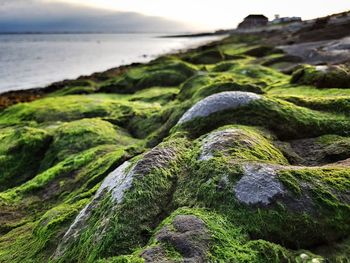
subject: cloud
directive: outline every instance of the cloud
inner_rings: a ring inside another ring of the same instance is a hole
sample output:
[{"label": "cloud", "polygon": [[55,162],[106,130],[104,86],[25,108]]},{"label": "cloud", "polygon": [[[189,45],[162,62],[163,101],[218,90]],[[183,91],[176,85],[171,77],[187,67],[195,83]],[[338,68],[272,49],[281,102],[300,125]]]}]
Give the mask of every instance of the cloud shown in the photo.
[{"label": "cloud", "polygon": [[113,32],[117,33],[128,32],[174,32],[187,31],[189,27],[178,22],[172,21],[157,17],[145,16],[137,13],[129,12],[120,12],[84,7],[62,3],[51,3],[46,1],[36,0],[0,0],[0,32]]}]

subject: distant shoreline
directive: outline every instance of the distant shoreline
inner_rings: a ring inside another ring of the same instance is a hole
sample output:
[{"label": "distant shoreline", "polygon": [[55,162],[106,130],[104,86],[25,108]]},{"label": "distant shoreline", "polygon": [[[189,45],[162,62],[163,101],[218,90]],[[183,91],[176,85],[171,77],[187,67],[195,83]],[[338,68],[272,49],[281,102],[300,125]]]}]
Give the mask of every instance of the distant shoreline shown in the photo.
[{"label": "distant shoreline", "polygon": [[[27,89],[10,90],[2,92],[0,92],[0,110],[10,106],[14,104],[25,102],[29,102],[43,97],[47,94],[58,90],[62,88],[71,82],[77,80],[81,80],[93,78],[98,78],[99,76],[112,71],[121,73],[133,67],[140,65],[149,63],[150,61],[146,62],[134,62],[113,67],[106,70],[93,72],[92,74],[82,75],[75,78],[65,79],[51,83],[46,86],[29,88]],[[167,53],[163,54],[159,54],[155,59],[163,56],[185,52],[189,50],[196,49],[209,44],[218,41],[214,39],[201,44],[197,46],[189,46],[185,48],[171,51]],[[217,35],[205,35],[201,34],[187,35],[182,35],[182,37],[192,37],[219,36]],[[176,36],[167,36],[164,38],[176,38]],[[155,36],[158,38],[162,38],[165,36]],[[23,33],[16,33],[17,35],[21,35]],[[34,33],[30,33],[30,35],[34,35]],[[10,35],[16,35],[14,34],[7,34]],[[49,34],[55,34],[54,32]],[[5,35],[3,34],[0,33],[0,35]]]},{"label": "distant shoreline", "polygon": [[[161,32],[82,32],[84,31],[80,32],[79,31],[75,32],[67,32],[63,31],[52,32],[31,31],[27,32],[0,32],[0,35],[49,35],[60,34],[64,35],[65,34],[69,35],[80,34],[156,34],[162,36],[160,37],[164,37],[164,34],[168,34],[169,33]],[[189,32],[187,33],[175,33],[173,34],[178,34],[178,36],[194,36],[201,35],[205,36],[216,35],[213,33],[199,33]],[[177,35],[165,35],[165,37],[170,37],[175,36]]]}]

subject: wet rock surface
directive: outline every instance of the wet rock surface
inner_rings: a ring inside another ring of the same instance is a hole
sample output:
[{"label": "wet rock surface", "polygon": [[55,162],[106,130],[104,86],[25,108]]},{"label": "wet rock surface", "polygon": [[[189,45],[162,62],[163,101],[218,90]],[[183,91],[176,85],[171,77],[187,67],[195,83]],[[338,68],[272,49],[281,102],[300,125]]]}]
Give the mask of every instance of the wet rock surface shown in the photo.
[{"label": "wet rock surface", "polygon": [[277,174],[278,167],[274,166],[264,165],[249,164],[244,166],[244,172],[243,176],[237,183],[234,188],[235,196],[239,201],[249,205],[255,205],[259,204],[264,205],[268,205],[273,202],[276,197],[281,197],[286,194],[286,189],[278,179]]},{"label": "wet rock surface", "polygon": [[287,53],[294,56],[301,57],[304,62],[315,65],[323,63],[329,63],[336,64],[345,62],[350,60],[350,37],[346,37],[338,40],[329,40],[303,43],[279,47]]},{"label": "wet rock surface", "polygon": [[181,118],[178,123],[179,124],[185,123],[190,121],[198,117],[204,117],[208,116],[213,113],[221,111],[228,109],[234,109],[239,107],[244,106],[255,100],[261,99],[261,96],[253,93],[247,92],[231,91],[233,92],[223,92],[216,94],[210,96],[200,101],[190,108]]},{"label": "wet rock surface", "polygon": [[[210,236],[205,224],[201,219],[191,215],[177,215],[174,219],[171,226],[166,226],[159,231],[156,235],[156,239],[162,244],[172,246],[180,254],[182,258],[181,262],[192,263],[202,263],[206,262],[207,253],[209,248]],[[145,260],[145,262],[175,262],[166,258],[162,250],[161,246],[157,246],[144,251],[141,255]]]},{"label": "wet rock surface", "polygon": [[176,156],[176,149],[168,148],[155,147],[144,155],[141,159],[137,161],[134,165],[130,162],[126,161],[115,170],[107,176],[100,186],[91,202],[82,209],[65,234],[63,239],[56,253],[56,257],[58,257],[64,253],[66,246],[73,242],[84,230],[87,227],[88,221],[94,211],[98,209],[102,202],[110,196],[112,201],[112,206],[105,216],[105,218],[99,227],[102,232],[100,234],[104,232],[108,224],[113,213],[113,209],[119,204],[122,203],[125,192],[132,187],[133,180],[138,176],[145,176],[154,169],[161,168],[165,168]]},{"label": "wet rock surface", "polygon": [[[232,141],[237,140],[239,140],[243,133],[238,129],[225,129],[227,130],[222,130],[213,132],[204,138],[200,156],[199,155],[199,160],[208,160],[214,157],[213,156],[214,151],[218,151],[222,153],[223,153],[232,145]],[[247,140],[246,142],[247,146],[252,144],[251,142]]]}]

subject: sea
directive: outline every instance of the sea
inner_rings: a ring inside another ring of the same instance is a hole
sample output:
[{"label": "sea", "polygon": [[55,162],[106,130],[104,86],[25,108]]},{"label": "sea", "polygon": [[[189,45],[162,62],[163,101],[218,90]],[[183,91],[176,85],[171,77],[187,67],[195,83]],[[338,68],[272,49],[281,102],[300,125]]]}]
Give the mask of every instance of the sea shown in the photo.
[{"label": "sea", "polygon": [[82,75],[86,75],[135,62],[147,62],[163,54],[169,53],[202,45],[202,44],[221,38],[216,36],[202,37],[185,37],[164,38],[157,34],[8,34],[4,34],[0,36],[0,93],[12,90],[17,90],[44,87],[54,82],[66,79],[73,79]]}]

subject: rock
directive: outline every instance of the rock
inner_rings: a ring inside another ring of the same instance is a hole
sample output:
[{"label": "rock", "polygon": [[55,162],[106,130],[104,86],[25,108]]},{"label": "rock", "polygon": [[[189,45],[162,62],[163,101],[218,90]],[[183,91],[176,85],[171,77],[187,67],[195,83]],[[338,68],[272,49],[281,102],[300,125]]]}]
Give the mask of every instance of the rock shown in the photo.
[{"label": "rock", "polygon": [[350,66],[343,64],[333,65],[329,66],[323,65],[312,67],[314,66],[304,66],[298,69],[294,72],[292,76],[291,83],[303,84],[308,85],[313,85],[319,88],[350,88]]},{"label": "rock", "polygon": [[164,168],[172,160],[176,157],[176,151],[171,148],[163,148],[159,146],[148,152],[138,161],[133,166],[131,162],[126,161],[106,177],[91,202],[82,209],[63,237],[62,241],[56,252],[56,257],[58,257],[64,253],[64,251],[68,244],[77,239],[87,226],[92,213],[100,207],[102,201],[110,195],[112,203],[112,208],[108,211],[104,211],[105,213],[100,220],[99,231],[96,231],[96,236],[103,233],[107,227],[112,216],[114,208],[119,204],[123,202],[124,193],[131,187],[136,176],[145,176],[154,169],[159,168]]},{"label": "rock", "polygon": [[224,55],[218,50],[216,49],[212,49],[214,50],[208,50],[200,53],[188,58],[188,62],[195,64],[214,64],[219,62],[223,60],[224,59]]},{"label": "rock", "polygon": [[65,234],[61,242],[56,251],[55,256],[60,257],[64,252],[67,244],[75,240],[85,228],[88,220],[91,216],[92,212],[97,209],[101,201],[105,197],[107,193],[111,193],[113,199],[116,204],[119,204],[123,199],[124,194],[126,190],[130,188],[132,183],[134,173],[131,171],[127,172],[127,170],[131,164],[130,162],[126,161],[120,166],[106,177],[91,202],[82,209],[73,222]]},{"label": "rock", "polygon": [[276,177],[278,168],[275,166],[256,164],[245,164],[244,167],[244,174],[243,176],[234,187],[234,191],[237,199],[241,202],[250,205],[254,205],[258,204],[269,205],[273,200],[277,196],[283,196],[286,192],[285,188],[281,183]]},{"label": "rock", "polygon": [[[223,130],[215,131],[209,134],[204,138],[200,156],[198,160],[208,160],[214,157],[213,154],[215,151],[219,151],[223,153],[232,146],[233,142],[239,140],[240,136],[241,138],[244,134],[241,130],[232,128],[231,129],[227,129]],[[247,145],[251,145],[253,143],[247,140],[245,141]]]},{"label": "rock", "polygon": [[210,236],[203,220],[193,215],[178,215],[173,219],[172,225],[163,227],[156,235],[156,239],[160,242],[160,246],[152,247],[144,251],[141,256],[145,259],[145,262],[171,262],[164,256],[165,254],[162,245],[172,246],[175,250],[179,252],[183,258],[183,262],[205,262],[207,253],[209,249]]},{"label": "rock", "polygon": [[231,92],[223,92],[212,95],[198,102],[187,111],[182,117],[177,124],[182,124],[186,122],[190,121],[198,117],[204,117],[208,116],[213,113],[224,110],[229,109],[234,109],[243,106],[247,105],[251,102],[257,100],[261,98],[261,96],[254,93],[248,92],[233,91]]},{"label": "rock", "polygon": [[333,64],[342,63],[350,59],[350,37],[345,37],[345,38],[334,40],[330,40],[311,42],[301,43],[283,46],[278,47],[287,53],[293,56],[297,56],[302,58],[305,62],[310,64],[317,65],[322,63]]}]

